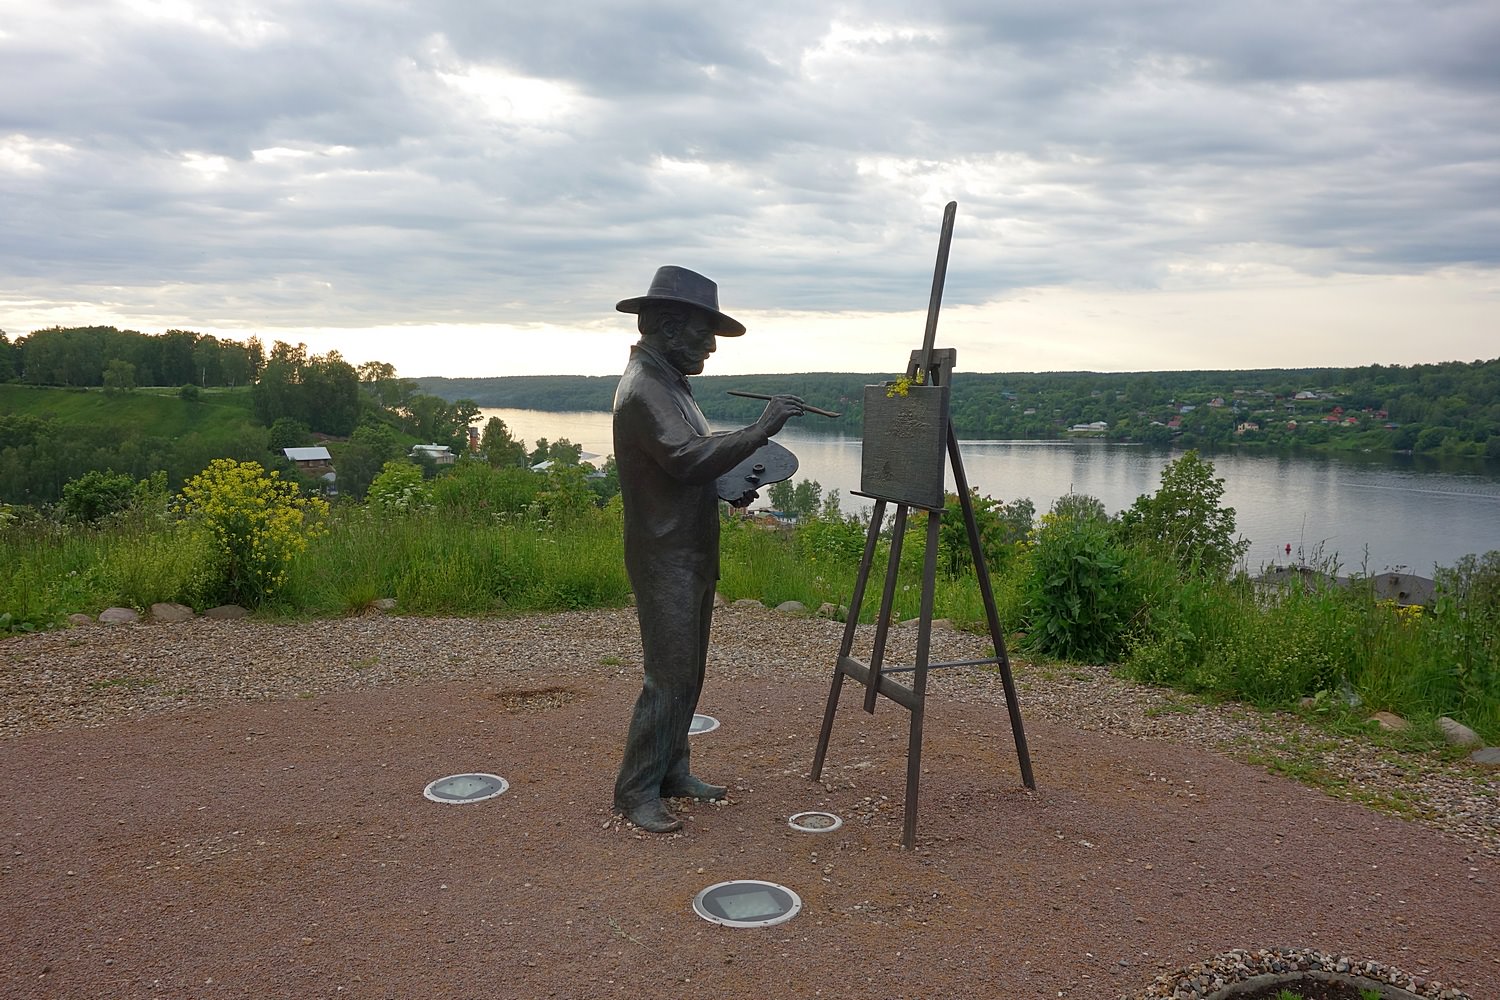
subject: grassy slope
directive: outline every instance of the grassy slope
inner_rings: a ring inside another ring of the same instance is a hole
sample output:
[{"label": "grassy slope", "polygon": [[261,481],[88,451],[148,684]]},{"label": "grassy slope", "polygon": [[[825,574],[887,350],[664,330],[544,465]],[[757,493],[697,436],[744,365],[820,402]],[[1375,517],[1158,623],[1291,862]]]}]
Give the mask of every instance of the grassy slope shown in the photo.
[{"label": "grassy slope", "polygon": [[134,429],[142,436],[176,438],[190,433],[231,434],[254,425],[249,389],[205,391],[197,402],[188,402],[178,398],[177,389],[140,389],[122,393],[107,394],[101,389],[84,390],[0,383],[0,414],[23,415],[55,420],[66,426],[94,427],[107,426],[115,430]]}]

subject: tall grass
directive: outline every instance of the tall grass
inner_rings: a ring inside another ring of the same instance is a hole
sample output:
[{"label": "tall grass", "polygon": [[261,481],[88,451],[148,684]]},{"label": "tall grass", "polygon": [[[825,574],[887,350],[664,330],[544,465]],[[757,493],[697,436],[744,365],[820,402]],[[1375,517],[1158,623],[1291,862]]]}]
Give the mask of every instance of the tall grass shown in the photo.
[{"label": "tall grass", "polygon": [[37,519],[0,530],[0,616],[9,616],[0,632],[50,628],[62,624],[70,613],[94,613],[114,605],[144,609],[159,601],[200,605],[209,553],[203,539],[181,525],[165,524],[145,516],[116,517],[104,526],[68,525]]},{"label": "tall grass", "polygon": [[1264,707],[1289,707],[1310,696],[1319,704],[1360,703],[1365,709],[1390,711],[1419,722],[1447,714],[1461,720],[1492,742],[1500,742],[1500,644],[1492,627],[1484,627],[1486,610],[1451,597],[1439,601],[1435,609],[1403,608],[1376,599],[1367,588],[1302,583],[1267,591],[1242,578],[1236,581],[1192,581],[1181,588],[1173,605],[1158,612],[1154,637],[1137,645],[1121,667],[1133,679],[1221,697],[1245,700]]},{"label": "tall grass", "polygon": [[[1124,649],[1120,671],[1137,680],[1268,706],[1291,706],[1304,696],[1340,704],[1356,693],[1367,709],[1387,709],[1417,721],[1451,714],[1496,744],[1500,739],[1500,556],[1493,553],[1440,574],[1440,598],[1433,609],[1397,609],[1359,588],[1298,586],[1266,591],[1245,580],[1190,576],[1149,550],[1126,547],[1121,558],[1121,589],[1109,618]],[[631,595],[622,560],[619,507],[558,508],[549,519],[540,501],[514,513],[521,495],[482,495],[490,487],[477,481],[456,483],[446,503],[413,512],[384,511],[351,504],[336,507],[325,532],[293,559],[287,580],[260,613],[292,617],[358,614],[379,598],[393,597],[404,614],[469,616],[504,615],[627,604]],[[62,525],[41,516],[11,514],[0,527],[0,633],[54,627],[72,613],[174,600],[200,609],[208,598],[212,550],[190,525],[159,513],[120,517],[100,526]],[[814,518],[793,530],[767,530],[730,519],[723,524],[720,591],[730,600],[751,597],[773,606],[793,599],[810,608],[848,606],[868,528],[852,518]],[[1048,579],[1073,579],[1045,558],[1043,535],[1005,548],[990,572],[1001,620],[1007,630],[1033,630]],[[985,615],[972,570],[937,574],[934,615],[982,632]],[[916,618],[920,609],[923,526],[914,524],[906,541],[895,592],[893,618]],[[890,541],[886,532],[881,538],[860,618],[870,622],[878,612]],[[1057,551],[1072,559],[1080,553],[1060,538]],[[1071,591],[1047,599],[1069,601]]]},{"label": "tall grass", "polygon": [[620,522],[606,511],[590,512],[556,525],[534,517],[458,517],[449,512],[383,513],[353,506],[341,508],[331,520],[329,533],[318,539],[294,563],[287,583],[276,599],[276,609],[286,614],[333,615],[362,612],[377,598],[393,597],[403,612],[428,615],[514,614],[627,604],[630,593],[622,561]]}]

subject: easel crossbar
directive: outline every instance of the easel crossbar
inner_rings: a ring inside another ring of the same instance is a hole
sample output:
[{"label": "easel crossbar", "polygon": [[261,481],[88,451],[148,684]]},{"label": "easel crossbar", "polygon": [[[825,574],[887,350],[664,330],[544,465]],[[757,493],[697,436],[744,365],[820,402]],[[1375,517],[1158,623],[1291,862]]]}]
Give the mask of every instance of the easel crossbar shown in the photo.
[{"label": "easel crossbar", "polygon": [[[913,689],[885,676],[887,672],[883,668],[878,679],[878,692],[906,708],[915,711],[921,704],[922,700]],[[839,657],[838,668],[842,673],[852,677],[859,685],[868,685],[870,676],[870,667],[859,659],[847,655]]]}]

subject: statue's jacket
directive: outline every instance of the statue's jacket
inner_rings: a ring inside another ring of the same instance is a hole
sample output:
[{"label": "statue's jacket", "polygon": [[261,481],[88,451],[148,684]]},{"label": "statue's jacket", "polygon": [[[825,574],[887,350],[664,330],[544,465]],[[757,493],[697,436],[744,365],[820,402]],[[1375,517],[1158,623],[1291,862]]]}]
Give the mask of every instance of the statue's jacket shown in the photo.
[{"label": "statue's jacket", "polygon": [[613,426],[615,455],[620,478],[624,508],[624,548],[627,571],[636,590],[665,574],[691,573],[710,583],[718,579],[719,517],[716,480],[767,442],[768,436],[755,425],[729,432],[713,433],[693,397],[686,378],[649,345],[636,344],[615,393]]}]

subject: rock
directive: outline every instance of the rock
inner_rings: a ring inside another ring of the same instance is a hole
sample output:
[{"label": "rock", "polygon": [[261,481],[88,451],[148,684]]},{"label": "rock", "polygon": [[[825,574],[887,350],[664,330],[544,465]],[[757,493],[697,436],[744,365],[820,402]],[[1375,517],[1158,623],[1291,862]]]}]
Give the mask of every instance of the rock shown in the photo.
[{"label": "rock", "polygon": [[154,621],[162,623],[178,623],[192,619],[196,615],[191,608],[181,604],[165,602],[151,604],[150,615]]},{"label": "rock", "polygon": [[718,608],[725,607],[728,603],[721,593],[715,591],[713,602],[713,607]]},{"label": "rock", "polygon": [[776,606],[777,611],[789,613],[805,613],[807,610],[805,605],[798,601],[792,600],[788,600]]},{"label": "rock", "polygon": [[1476,764],[1487,767],[1500,768],[1500,747],[1481,747],[1470,755],[1469,760]]},{"label": "rock", "polygon": [[761,601],[751,598],[743,598],[732,602],[732,607],[764,607]]},{"label": "rock", "polygon": [[1409,728],[1408,722],[1403,718],[1392,713],[1382,711],[1372,714],[1371,719],[1382,731],[1395,732],[1403,731]]},{"label": "rock", "polygon": [[113,607],[104,610],[98,617],[99,622],[108,624],[129,623],[136,623],[139,619],[139,615],[135,610],[127,608]]},{"label": "rock", "polygon": [[846,613],[846,609],[825,601],[819,607],[816,613],[818,617],[834,619],[842,619]]},{"label": "rock", "polygon": [[1310,696],[1304,696],[1299,701],[1299,706],[1304,709],[1311,709],[1317,706],[1317,699]]},{"label": "rock", "polygon": [[[934,618],[931,623],[932,629],[952,628],[951,620],[944,618]],[[920,623],[921,618],[911,618],[900,622],[901,627],[916,626]]]},{"label": "rock", "polygon": [[95,619],[91,616],[80,613],[69,614],[67,621],[73,626],[78,626],[89,625],[95,623]]},{"label": "rock", "polygon": [[204,618],[215,620],[238,620],[250,616],[251,612],[240,605],[228,604],[206,610],[203,614]]},{"label": "rock", "polygon": [[1437,719],[1437,725],[1448,744],[1455,746],[1483,746],[1483,742],[1473,730],[1449,717],[1445,716]]},{"label": "rock", "polygon": [[397,599],[388,597],[377,599],[371,602],[370,607],[372,610],[380,613],[387,613],[395,610],[397,606]]}]

